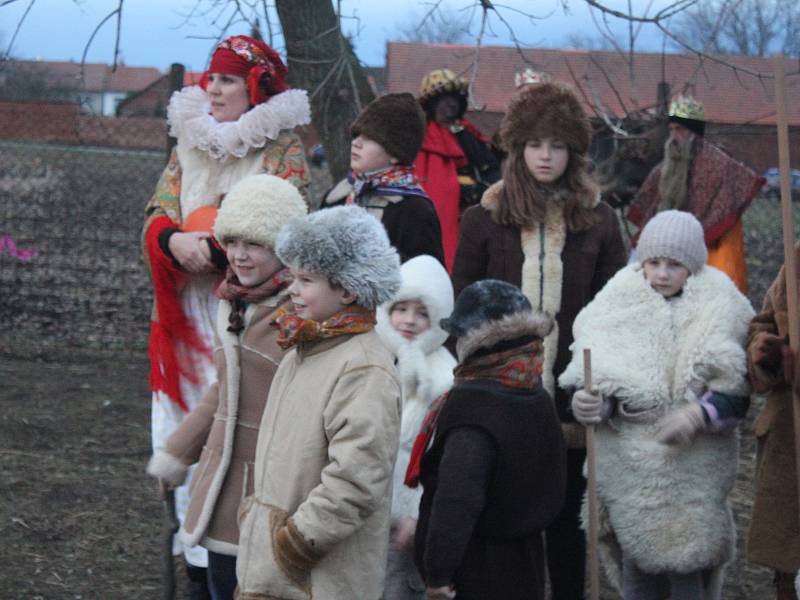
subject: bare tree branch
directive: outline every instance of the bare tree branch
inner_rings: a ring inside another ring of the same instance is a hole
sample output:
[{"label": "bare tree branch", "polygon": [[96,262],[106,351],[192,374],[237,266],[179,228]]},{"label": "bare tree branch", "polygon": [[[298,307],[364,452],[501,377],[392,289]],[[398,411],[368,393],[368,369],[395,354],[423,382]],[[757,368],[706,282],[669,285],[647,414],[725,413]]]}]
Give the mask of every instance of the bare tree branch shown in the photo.
[{"label": "bare tree branch", "polygon": [[[30,0],[29,4],[25,10],[22,16],[19,20],[16,27],[14,33],[11,38],[5,54],[6,57],[10,56],[11,50],[18,34],[26,18],[30,12],[36,0]],[[14,1],[15,0],[9,0],[1,6],[4,6]]]}]

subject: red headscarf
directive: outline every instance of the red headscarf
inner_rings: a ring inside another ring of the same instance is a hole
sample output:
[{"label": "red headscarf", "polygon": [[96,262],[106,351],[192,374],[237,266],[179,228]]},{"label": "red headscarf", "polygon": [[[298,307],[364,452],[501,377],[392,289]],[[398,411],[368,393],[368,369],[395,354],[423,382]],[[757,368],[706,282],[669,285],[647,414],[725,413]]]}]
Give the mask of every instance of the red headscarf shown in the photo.
[{"label": "red headscarf", "polygon": [[277,52],[261,41],[248,36],[238,35],[229,38],[218,45],[212,57],[208,70],[203,75],[199,84],[205,91],[210,73],[221,73],[245,78],[251,105],[260,104],[271,97],[288,89],[286,78],[288,70]]}]

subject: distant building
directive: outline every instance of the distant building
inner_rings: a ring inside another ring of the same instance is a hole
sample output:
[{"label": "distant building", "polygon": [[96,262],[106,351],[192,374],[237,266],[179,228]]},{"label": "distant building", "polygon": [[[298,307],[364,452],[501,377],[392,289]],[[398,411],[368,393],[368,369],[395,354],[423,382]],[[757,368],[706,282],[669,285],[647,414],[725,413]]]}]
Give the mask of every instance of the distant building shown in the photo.
[{"label": "distant building", "polygon": [[112,71],[110,64],[86,63],[82,66],[75,62],[10,60],[4,63],[0,72],[0,97],[7,100],[56,100],[77,102],[84,113],[97,116],[115,116],[118,105],[130,94],[143,89],[163,76],[157,68],[118,65],[116,71]]},{"label": "distant building", "polygon": [[[722,145],[732,154],[761,172],[778,164],[773,80],[756,77],[745,72],[768,74],[773,73],[773,59],[730,55],[718,58],[743,70],[737,72],[721,62],[692,55],[636,53],[630,65],[627,56],[613,51],[546,49],[518,49],[514,47],[482,46],[480,52],[472,100],[479,108],[470,111],[469,118],[489,136],[496,131],[515,88],[514,76],[527,68],[546,73],[555,80],[573,85],[584,102],[587,113],[600,129],[604,122],[618,120],[636,112],[653,114],[659,112],[658,89],[662,79],[668,84],[672,95],[686,90],[703,103],[708,124],[706,132],[708,138]],[[422,77],[431,70],[446,67],[467,78],[471,76],[476,48],[468,45],[391,42],[387,46],[385,89],[386,93],[409,92],[417,94]],[[793,166],[800,167],[800,78],[790,76],[786,81],[786,104],[789,119]],[[787,58],[787,72],[793,71]]]}]

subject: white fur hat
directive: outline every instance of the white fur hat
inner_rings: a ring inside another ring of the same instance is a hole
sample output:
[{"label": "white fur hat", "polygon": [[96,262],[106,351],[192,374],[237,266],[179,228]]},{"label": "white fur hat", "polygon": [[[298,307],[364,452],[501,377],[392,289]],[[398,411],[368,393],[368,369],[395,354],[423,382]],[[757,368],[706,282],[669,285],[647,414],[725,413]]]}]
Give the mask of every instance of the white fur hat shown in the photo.
[{"label": "white fur hat", "polygon": [[401,267],[402,284],[400,289],[389,301],[385,302],[378,308],[376,329],[393,352],[397,353],[397,349],[404,340],[391,326],[390,318],[392,306],[400,301],[416,300],[421,301],[427,309],[431,327],[417,338],[425,354],[429,353],[442,345],[449,335],[438,325],[441,319],[451,315],[454,304],[454,293],[450,278],[446,270],[437,259],[427,255],[419,255],[405,262]]},{"label": "white fur hat", "polygon": [[380,221],[359,206],[349,205],[320,210],[301,218],[293,218],[279,233],[275,247],[277,256],[286,265],[297,267],[324,276],[332,283],[340,286],[356,295],[358,304],[370,310],[394,296],[401,284],[399,257],[396,250],[391,246],[384,228]]},{"label": "white fur hat", "polygon": [[282,227],[292,218],[307,214],[307,208],[297,188],[283,179],[272,175],[259,174],[246,177],[235,184],[225,197],[219,210],[214,225],[214,236],[219,242],[224,244],[224,240],[235,237],[271,248],[275,247],[278,234]]}]

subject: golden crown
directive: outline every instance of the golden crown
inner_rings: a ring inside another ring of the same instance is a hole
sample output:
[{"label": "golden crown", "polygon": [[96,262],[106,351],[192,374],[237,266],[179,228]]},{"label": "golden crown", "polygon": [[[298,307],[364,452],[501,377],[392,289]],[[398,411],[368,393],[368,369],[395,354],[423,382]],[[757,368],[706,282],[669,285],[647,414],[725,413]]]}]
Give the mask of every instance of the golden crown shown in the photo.
[{"label": "golden crown", "polygon": [[458,76],[452,70],[445,68],[437,69],[425,75],[421,83],[419,97],[424,102],[436,95],[446,93],[455,93],[466,94],[468,91],[468,81]]},{"label": "golden crown", "polygon": [[705,121],[704,107],[702,103],[696,100],[691,96],[685,96],[681,94],[672,101],[669,108],[668,116],[688,119],[700,121]]}]

